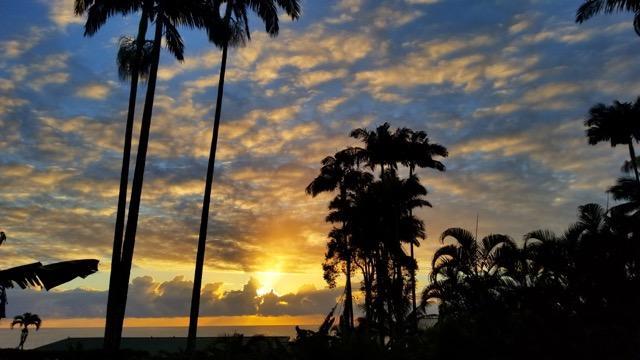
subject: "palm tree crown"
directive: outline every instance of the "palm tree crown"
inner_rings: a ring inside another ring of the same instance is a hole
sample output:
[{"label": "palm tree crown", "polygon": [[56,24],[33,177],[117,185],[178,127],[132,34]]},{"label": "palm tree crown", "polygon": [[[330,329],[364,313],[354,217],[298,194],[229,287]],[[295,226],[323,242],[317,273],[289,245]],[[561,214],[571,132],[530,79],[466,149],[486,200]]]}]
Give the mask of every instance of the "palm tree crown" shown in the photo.
[{"label": "palm tree crown", "polygon": [[609,14],[619,12],[630,12],[634,13],[634,19],[633,23],[635,32],[640,36],[640,0],[585,0],[583,4],[577,9],[575,22],[582,23],[600,13]]},{"label": "palm tree crown", "polygon": [[141,55],[138,59],[138,43],[137,39],[127,36],[122,36],[119,41],[119,48],[116,59],[119,78],[124,81],[126,80],[130,80],[136,71],[140,79],[145,79],[148,77],[152,61],[151,57],[151,53],[153,45],[153,41],[149,40],[145,40],[140,51]]},{"label": "palm tree crown", "polygon": [[28,313],[28,312],[21,315],[15,316],[11,324],[11,328],[13,328],[17,325],[22,328],[27,328],[30,326],[35,326],[36,330],[37,330],[41,327],[42,321],[40,317],[36,314]]},{"label": "palm tree crown", "polygon": [[601,142],[609,142],[613,148],[618,145],[627,145],[629,150],[630,160],[636,176],[636,181],[640,182],[636,160],[636,155],[633,143],[640,141],[640,97],[634,103],[614,101],[613,105],[608,106],[601,103],[594,106],[590,109],[588,117],[584,122],[587,128],[586,135],[590,144],[595,145]]}]

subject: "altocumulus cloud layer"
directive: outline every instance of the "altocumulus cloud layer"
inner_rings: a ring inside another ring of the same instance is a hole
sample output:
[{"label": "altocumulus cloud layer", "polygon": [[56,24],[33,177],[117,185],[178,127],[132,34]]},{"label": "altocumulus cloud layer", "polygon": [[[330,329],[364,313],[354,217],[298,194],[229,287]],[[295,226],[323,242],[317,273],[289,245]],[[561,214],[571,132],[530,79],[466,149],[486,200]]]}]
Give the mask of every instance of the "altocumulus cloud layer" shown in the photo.
[{"label": "altocumulus cloud layer", "polygon": [[[306,1],[302,20],[295,23],[284,21],[279,39],[269,39],[255,22],[253,43],[232,52],[227,81],[207,257],[209,271],[246,272],[245,280],[225,285],[226,292],[238,290],[253,272],[272,270],[312,274],[321,283],[320,269],[324,248],[326,196],[311,200],[302,190],[315,174],[321,158],[355,142],[345,135],[353,128],[383,123],[427,130],[433,140],[450,147],[447,174],[422,173],[435,209],[422,211],[430,236],[418,253],[422,269],[426,269],[438,234],[448,226],[474,227],[476,214],[480,214],[480,233],[501,232],[517,236],[541,226],[559,230],[571,221],[579,204],[606,201],[604,193],[626,155],[623,149],[586,146],[581,121],[591,104],[638,96],[638,43],[628,15],[602,17],[579,27],[573,23],[574,11],[581,1],[344,0],[333,2]],[[72,17],[72,0],[43,2],[9,2],[2,4],[0,38],[0,225],[10,238],[11,246],[4,246],[0,266],[35,260],[49,261],[96,256],[107,271],[116,202],[121,146],[128,86],[118,81],[114,61],[118,36],[135,31],[136,18],[114,19],[93,39],[82,38],[81,19]],[[219,53],[207,43],[203,34],[184,30],[188,59],[182,65],[163,52],[152,130],[134,272],[149,276],[162,269],[165,276],[190,275],[195,248],[208,149]],[[155,315],[172,297],[161,295],[158,307],[140,312]],[[73,289],[96,299],[94,314],[103,302],[100,293]],[[106,288],[105,276],[88,280],[97,290]],[[211,311],[227,311],[222,300],[212,300]],[[134,289],[144,289],[150,278],[137,278]],[[186,280],[172,280],[166,285],[187,287]]]}]

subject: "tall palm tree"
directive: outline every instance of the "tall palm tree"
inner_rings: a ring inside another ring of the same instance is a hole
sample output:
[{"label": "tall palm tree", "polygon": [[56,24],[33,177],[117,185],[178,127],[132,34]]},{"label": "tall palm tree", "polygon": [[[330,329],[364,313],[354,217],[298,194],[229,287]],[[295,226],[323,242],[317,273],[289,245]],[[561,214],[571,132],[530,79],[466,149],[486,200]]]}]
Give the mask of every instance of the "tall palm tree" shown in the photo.
[{"label": "tall palm tree", "polygon": [[142,118],[141,128],[131,193],[130,202],[122,253],[122,275],[121,282],[122,290],[119,303],[121,307],[115,329],[115,348],[118,348],[121,336],[134,249],[143,183],[144,174],[155,92],[156,83],[160,57],[160,48],[163,36],[166,42],[168,50],[179,60],[183,60],[183,51],[184,47],[182,39],[177,29],[178,26],[185,26],[190,28],[203,27],[206,23],[201,3],[196,0],[167,1],[157,0],[150,12],[155,24],[154,43],[152,54],[152,58]]},{"label": "tall palm tree", "polygon": [[[436,157],[448,157],[448,150],[440,144],[430,143],[427,133],[423,131],[415,131],[403,128],[396,131],[395,137],[401,144],[402,149],[400,158],[403,165],[409,167],[409,176],[413,177],[416,167],[425,168],[431,168],[442,172],[446,170],[445,164],[433,158]],[[416,285],[415,268],[411,272],[411,282],[412,306],[414,321],[414,327],[417,328],[417,310]],[[415,262],[414,247],[414,242],[410,242],[410,256],[413,262]]]},{"label": "tall palm tree", "polygon": [[36,332],[41,327],[42,321],[38,315],[27,312],[21,315],[15,316],[11,324],[12,329],[16,326],[14,325],[19,325],[21,329],[21,335],[19,344],[17,348],[23,350],[27,338],[29,333],[29,326],[35,326]]},{"label": "tall palm tree", "polygon": [[585,0],[583,4],[578,9],[576,13],[576,22],[582,23],[590,19],[594,16],[601,13],[609,14],[619,12],[630,12],[634,13],[634,19],[633,23],[635,32],[640,36],[640,0]]},{"label": "tall palm tree", "polygon": [[[338,197],[334,201],[334,205],[343,215],[349,206],[348,193],[356,189],[367,175],[358,169],[358,155],[360,148],[348,148],[338,152],[333,156],[323,158],[320,173],[306,188],[306,193],[314,197],[323,192],[339,191]],[[334,258],[346,264],[345,274],[346,278],[344,316],[349,330],[353,329],[354,323],[351,278],[353,254],[351,239],[347,226],[351,226],[349,216],[340,216],[336,220],[342,224],[341,228],[332,230],[330,234],[330,241],[328,245],[327,260]]]},{"label": "tall palm tree", "polygon": [[[78,9],[85,9],[88,18],[85,28],[88,33],[97,31],[107,20],[111,16],[118,14],[125,15],[142,9],[143,14],[141,22],[153,21],[155,25],[153,44],[151,51],[151,63],[149,69],[148,83],[144,106],[130,201],[120,261],[118,265],[119,269],[114,276],[119,278],[113,300],[113,321],[107,321],[107,326],[112,328],[106,330],[105,347],[116,350],[119,346],[125,310],[128,287],[135,243],[146,158],[160,54],[160,49],[163,36],[169,51],[179,60],[183,60],[184,45],[177,28],[179,26],[203,28],[207,22],[204,5],[201,1],[193,0],[176,1],[148,0],[96,2],[91,0],[77,2],[76,13],[83,13]],[[138,40],[144,39],[144,32],[139,32]],[[138,41],[138,49],[143,48]]]},{"label": "tall palm tree", "polygon": [[[282,9],[294,20],[299,18],[301,11],[300,0],[207,0],[208,10],[211,15],[208,30],[209,39],[217,46],[222,48],[222,53],[211,144],[206,176],[195,268],[190,315],[187,350],[192,351],[195,345],[199,312],[200,296],[208,223],[212,187],[223,98],[225,76],[228,52],[228,47],[243,43],[244,39],[251,40],[248,16],[250,10],[255,12],[265,25],[265,29],[270,36],[275,37],[279,32],[278,8]],[[221,7],[224,2],[225,6],[224,16],[222,20],[222,35],[219,16]]]},{"label": "tall palm tree", "polygon": [[95,0],[75,0],[75,14],[81,16],[88,13],[87,20],[85,24],[85,36],[93,36],[107,20],[111,16],[118,13],[125,15],[142,8],[137,34],[135,40],[125,37],[121,37],[119,50],[117,56],[118,74],[122,81],[130,79],[130,87],[126,122],[118,200],[112,254],[106,315],[105,338],[105,347],[111,343],[118,305],[116,304],[118,297],[117,292],[122,287],[117,285],[119,280],[126,209],[126,201],[129,175],[131,147],[138,85],[139,78],[148,76],[151,59],[152,42],[145,41],[149,18],[148,7],[142,6],[143,2],[139,1],[120,2],[113,0],[95,2]]},{"label": "tall palm tree", "polygon": [[640,178],[636,161],[636,157],[635,150],[633,145],[634,141],[640,141],[640,97],[633,103],[623,103],[616,101],[610,106],[603,104],[597,104],[590,109],[588,118],[583,122],[587,128],[586,135],[590,145],[595,145],[601,142],[609,142],[613,148],[618,145],[627,145],[628,147],[631,163],[634,170],[636,181],[640,182]]},{"label": "tall palm tree", "polygon": [[393,341],[400,332],[405,330],[406,318],[410,306],[408,288],[405,284],[407,271],[411,271],[413,264],[404,251],[402,245],[425,238],[424,223],[413,215],[412,209],[430,205],[423,197],[428,193],[415,176],[401,180],[394,169],[388,167],[379,180],[370,183],[360,192],[355,194],[355,208],[353,212],[353,243],[359,256],[365,257],[357,262],[366,275],[365,266],[371,266],[374,276],[365,281],[366,300],[371,301],[366,307],[368,320],[377,327],[382,342],[388,334]]}]

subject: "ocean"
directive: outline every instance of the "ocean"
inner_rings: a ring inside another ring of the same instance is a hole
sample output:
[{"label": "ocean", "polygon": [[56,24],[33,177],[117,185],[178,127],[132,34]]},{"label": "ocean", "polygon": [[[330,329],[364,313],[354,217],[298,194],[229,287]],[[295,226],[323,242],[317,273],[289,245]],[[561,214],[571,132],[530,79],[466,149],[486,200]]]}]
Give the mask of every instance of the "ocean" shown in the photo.
[{"label": "ocean", "polygon": [[[198,336],[204,337],[230,335],[236,333],[248,336],[255,335],[284,336],[295,337],[296,334],[294,325],[278,325],[274,326],[207,326],[199,327],[198,332]],[[35,348],[49,343],[70,337],[103,337],[104,328],[49,328],[43,327],[37,331],[31,328],[25,347],[27,349]],[[132,327],[124,329],[123,336],[128,337],[186,337],[187,333],[187,327]],[[0,348],[10,348],[15,347],[18,343],[20,335],[20,330],[16,328],[12,330],[8,328],[2,328],[0,331]],[[317,329],[317,326],[303,326],[302,328]]]}]

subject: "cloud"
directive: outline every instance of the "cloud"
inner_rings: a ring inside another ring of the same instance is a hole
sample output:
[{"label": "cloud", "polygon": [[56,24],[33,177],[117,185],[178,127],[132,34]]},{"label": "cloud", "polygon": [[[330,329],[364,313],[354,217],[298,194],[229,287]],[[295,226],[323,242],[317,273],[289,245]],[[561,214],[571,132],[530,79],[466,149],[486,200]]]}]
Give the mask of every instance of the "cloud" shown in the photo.
[{"label": "cloud", "polygon": [[419,11],[408,12],[394,9],[389,7],[380,7],[376,12],[375,16],[373,23],[374,26],[380,29],[386,29],[396,27],[400,27],[405,25],[409,23],[422,16],[422,13]]},{"label": "cloud", "polygon": [[339,10],[346,10],[352,13],[355,13],[359,11],[362,5],[362,0],[340,0],[337,5],[334,6]]},{"label": "cloud", "polygon": [[44,33],[48,30],[41,27],[33,26],[28,31],[28,33],[15,39],[2,41],[0,43],[0,56],[8,58],[15,58],[20,56],[33,48],[41,42]]},{"label": "cloud", "polygon": [[74,11],[74,0],[54,0],[46,2],[49,8],[49,19],[60,28],[63,29],[72,24],[82,24],[85,20],[81,17],[75,16]]},{"label": "cloud", "polygon": [[412,4],[434,4],[439,2],[439,0],[405,0],[407,3]]},{"label": "cloud", "polygon": [[[200,316],[235,316],[252,315],[257,316],[310,315],[325,314],[334,306],[343,289],[317,289],[312,286],[302,286],[298,292],[279,295],[273,292],[260,296],[257,292],[260,285],[253,277],[239,290],[226,290],[223,283],[205,283],[201,293]],[[80,288],[69,290],[44,292],[33,290],[8,290],[9,303],[7,310],[9,314],[18,314],[29,311],[37,313],[45,318],[92,318],[104,316],[107,292]],[[157,282],[150,276],[134,278],[129,287],[126,315],[130,317],[173,317],[188,316],[193,282],[178,276],[169,281]]]},{"label": "cloud", "polygon": [[109,94],[111,90],[111,87],[103,84],[94,83],[88,84],[81,87],[77,89],[75,95],[79,97],[95,100],[104,100]]}]

